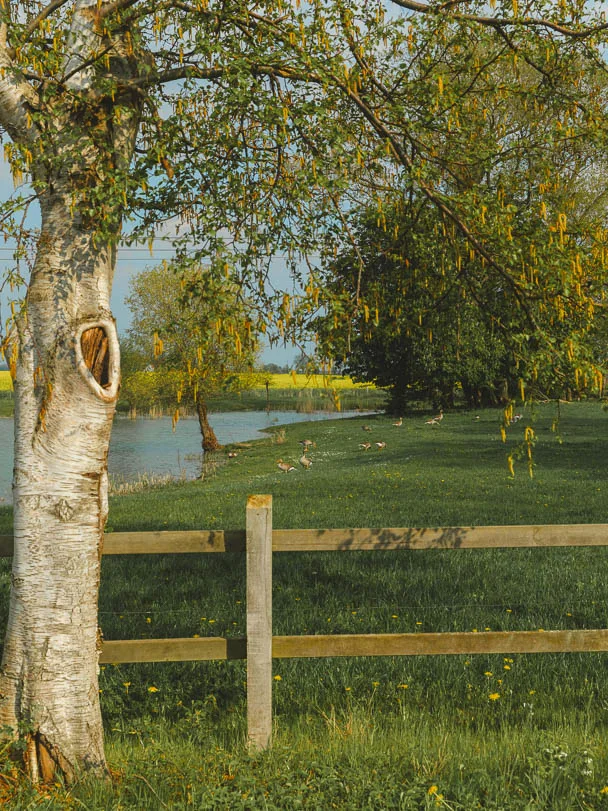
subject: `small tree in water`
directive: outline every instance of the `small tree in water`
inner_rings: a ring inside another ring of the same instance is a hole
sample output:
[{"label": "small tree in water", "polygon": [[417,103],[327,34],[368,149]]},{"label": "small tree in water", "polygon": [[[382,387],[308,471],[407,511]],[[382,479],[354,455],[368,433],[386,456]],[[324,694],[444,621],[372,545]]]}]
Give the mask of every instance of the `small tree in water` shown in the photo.
[{"label": "small tree in water", "polygon": [[148,379],[160,396],[159,401],[162,406],[171,408],[176,423],[182,405],[193,407],[197,412],[202,438],[202,449],[207,452],[217,450],[220,446],[208,418],[207,403],[208,397],[222,391],[238,391],[254,384],[256,378],[254,372],[257,342],[254,335],[251,308],[242,298],[236,285],[225,278],[220,278],[196,262],[186,264],[156,267],[137,274],[130,282],[130,293],[126,300],[133,317],[128,334],[130,346],[148,360],[151,370],[135,372],[123,380],[123,392],[127,398]]}]

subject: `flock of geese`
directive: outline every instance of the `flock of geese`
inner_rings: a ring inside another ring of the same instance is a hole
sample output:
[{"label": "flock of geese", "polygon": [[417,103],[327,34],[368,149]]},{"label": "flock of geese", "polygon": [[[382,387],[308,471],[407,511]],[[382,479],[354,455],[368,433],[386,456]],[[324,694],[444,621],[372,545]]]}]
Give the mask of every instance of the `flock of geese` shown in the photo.
[{"label": "flock of geese", "polygon": [[[309,439],[299,440],[299,443],[302,447],[302,455],[299,459],[299,464],[306,470],[311,469],[313,462],[307,455],[312,447],[316,447],[316,443]],[[359,443],[359,448],[365,451],[370,450],[374,445],[379,451],[383,450],[388,446],[385,441],[380,440],[374,443],[367,441]],[[295,466],[287,462],[284,462],[281,458],[277,460],[277,466],[280,471],[284,473],[288,473],[296,470]],[[438,425],[443,419],[443,412],[441,409],[438,415],[426,421],[425,424],[430,425]],[[400,417],[392,425],[398,428],[402,426],[404,418]],[[362,430],[370,433],[372,429],[369,425],[364,424]]]},{"label": "flock of geese", "polygon": [[[312,440],[306,439],[304,440],[299,440],[299,442],[302,446],[302,455],[299,460],[300,465],[306,470],[309,470],[312,466],[312,460],[307,455],[307,454],[311,447],[315,447],[317,445]],[[277,459],[277,466],[281,472],[288,473],[297,469],[289,463],[283,462],[283,459]]]}]

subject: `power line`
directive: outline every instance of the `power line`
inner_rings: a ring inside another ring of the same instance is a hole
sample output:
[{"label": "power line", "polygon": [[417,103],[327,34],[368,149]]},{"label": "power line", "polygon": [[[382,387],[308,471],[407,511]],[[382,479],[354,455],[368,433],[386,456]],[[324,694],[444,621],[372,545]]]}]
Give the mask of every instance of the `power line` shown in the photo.
[{"label": "power line", "polygon": [[[147,257],[130,257],[134,261],[148,261],[154,258],[154,254],[161,253],[166,253],[175,254],[174,250],[167,248],[157,248],[159,249],[154,249],[152,255],[148,255]],[[120,261],[121,254],[130,253],[140,253],[143,251],[149,251],[145,248],[119,248],[117,261]],[[295,258],[285,254],[274,254],[270,257],[265,258],[280,259],[288,259],[292,260]],[[14,249],[4,247],[0,247],[0,253],[7,253],[12,254]],[[321,255],[317,254],[311,254],[307,256],[310,259],[322,259]],[[6,261],[5,257],[0,256],[0,261]]]}]

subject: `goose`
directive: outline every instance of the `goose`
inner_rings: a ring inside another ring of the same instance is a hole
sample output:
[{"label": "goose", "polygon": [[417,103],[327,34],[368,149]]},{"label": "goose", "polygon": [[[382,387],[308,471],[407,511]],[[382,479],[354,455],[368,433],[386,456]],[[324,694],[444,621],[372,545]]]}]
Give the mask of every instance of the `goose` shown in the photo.
[{"label": "goose", "polygon": [[440,410],[439,414],[425,422],[425,424],[435,425],[440,423],[443,418],[443,412],[444,411]]},{"label": "goose", "polygon": [[378,441],[380,442],[376,442],[375,444],[379,451],[385,448],[386,448],[386,442],[382,441]]},{"label": "goose", "polygon": [[370,449],[371,447],[371,443],[369,442],[359,443],[359,448],[364,450],[366,451]]},{"label": "goose", "polygon": [[316,443],[308,439],[304,439],[306,440],[301,440],[297,441],[303,446],[304,451],[308,450],[311,447],[316,447]]},{"label": "goose", "polygon": [[285,473],[292,472],[290,471],[295,471],[295,467],[291,465],[288,463],[284,463],[282,459],[278,459],[277,461],[277,465],[280,470]]},{"label": "goose", "polygon": [[311,468],[312,464],[312,460],[309,459],[306,455],[306,449],[301,457],[300,457],[299,461],[302,466],[307,470]]},{"label": "goose", "polygon": [[363,431],[370,431],[372,430],[370,426],[366,425],[363,425],[362,428]]},{"label": "goose", "polygon": [[397,427],[401,427],[402,426],[403,418],[401,417],[399,417],[398,421],[393,423],[393,426]]}]

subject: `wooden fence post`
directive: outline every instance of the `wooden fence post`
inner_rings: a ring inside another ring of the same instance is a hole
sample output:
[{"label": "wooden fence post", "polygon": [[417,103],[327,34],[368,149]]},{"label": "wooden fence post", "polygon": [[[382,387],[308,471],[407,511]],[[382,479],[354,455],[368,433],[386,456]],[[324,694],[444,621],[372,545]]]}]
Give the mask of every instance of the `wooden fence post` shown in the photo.
[{"label": "wooden fence post", "polygon": [[272,495],[254,495],[248,497],[246,515],[247,633],[247,709],[248,743],[251,748],[264,749],[270,745],[272,728]]}]

